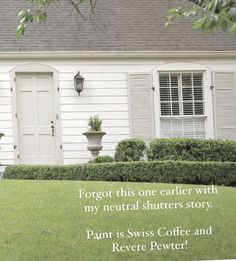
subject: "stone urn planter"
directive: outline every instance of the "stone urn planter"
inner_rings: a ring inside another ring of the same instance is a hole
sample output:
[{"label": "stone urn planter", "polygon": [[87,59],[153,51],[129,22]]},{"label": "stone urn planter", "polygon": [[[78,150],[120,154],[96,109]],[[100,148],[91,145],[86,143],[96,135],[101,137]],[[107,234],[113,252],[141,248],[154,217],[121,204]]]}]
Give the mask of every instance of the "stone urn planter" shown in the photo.
[{"label": "stone urn planter", "polygon": [[96,158],[99,154],[100,150],[102,150],[103,146],[102,145],[102,139],[103,137],[106,133],[102,131],[88,131],[83,133],[83,135],[85,135],[88,141],[87,149],[91,152],[92,156],[92,159]]},{"label": "stone urn planter", "polygon": [[91,152],[92,156],[92,160],[96,158],[99,154],[103,147],[102,144],[102,139],[106,132],[103,132],[101,129],[102,120],[98,117],[100,116],[94,115],[96,116],[91,116],[88,121],[88,125],[90,126],[90,129],[82,134],[86,136],[88,142],[87,149]]}]

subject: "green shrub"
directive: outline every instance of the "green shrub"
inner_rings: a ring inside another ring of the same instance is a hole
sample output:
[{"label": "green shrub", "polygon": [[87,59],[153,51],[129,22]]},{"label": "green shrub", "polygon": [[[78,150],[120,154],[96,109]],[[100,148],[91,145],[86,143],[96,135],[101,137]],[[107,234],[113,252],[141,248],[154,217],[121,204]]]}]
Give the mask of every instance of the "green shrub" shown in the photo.
[{"label": "green shrub", "polygon": [[156,139],[151,142],[147,151],[147,156],[148,160],[178,160],[201,161],[227,161],[236,162],[236,141],[214,140],[204,140],[185,138],[179,138],[167,139],[163,139]]},{"label": "green shrub", "polygon": [[144,151],[146,148],[146,146],[143,140],[139,139],[128,139],[120,141],[116,147],[115,154],[115,161],[121,162],[134,161],[139,161],[144,155]]},{"label": "green shrub", "polygon": [[114,159],[110,156],[107,155],[103,156],[99,156],[89,162],[90,163],[103,163],[114,162]]},{"label": "green shrub", "polygon": [[142,182],[182,183],[189,184],[213,184],[235,186],[236,184],[236,162],[206,162],[174,161],[139,161],[137,162],[119,162],[113,163],[87,164],[58,166],[39,166],[21,165],[9,166],[5,169],[4,178],[9,179],[27,179],[50,180],[83,180],[106,181],[119,181]]}]

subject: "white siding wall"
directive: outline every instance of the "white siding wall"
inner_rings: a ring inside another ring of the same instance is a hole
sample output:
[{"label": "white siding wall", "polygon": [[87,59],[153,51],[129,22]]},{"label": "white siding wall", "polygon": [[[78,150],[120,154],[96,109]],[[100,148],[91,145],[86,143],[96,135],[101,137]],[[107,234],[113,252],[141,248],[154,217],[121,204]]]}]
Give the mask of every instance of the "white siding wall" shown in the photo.
[{"label": "white siding wall", "polygon": [[[91,66],[92,72],[82,66],[71,67],[71,71],[60,71],[59,77],[60,87],[61,118],[63,141],[63,157],[66,164],[70,163],[87,162],[90,157],[90,153],[86,150],[87,143],[86,138],[81,134],[88,129],[87,120],[92,115],[98,114],[103,120],[103,130],[108,133],[103,140],[103,150],[101,155],[113,155],[117,142],[124,138],[129,138],[129,132],[128,106],[127,91],[127,77],[126,73],[116,72],[106,72],[106,69],[98,68],[102,71],[94,72],[94,66]],[[78,69],[82,72],[81,73],[85,79],[84,90],[79,97],[77,93],[74,89],[73,77]]]},{"label": "white siding wall", "polygon": [[0,132],[6,133],[5,134],[5,135],[0,142],[0,162],[3,164],[13,164],[14,162],[13,157],[14,159],[13,148],[13,130],[12,115],[11,94],[10,76],[9,71],[12,67],[8,66],[1,65],[0,68]]},{"label": "white siding wall", "polygon": [[[144,59],[85,59],[61,60],[19,60],[15,61],[0,60],[0,131],[6,134],[0,143],[0,162],[3,164],[14,164],[12,111],[11,98],[10,70],[19,65],[33,62],[48,65],[59,71],[60,103],[62,134],[63,158],[65,164],[87,162],[90,156],[86,148],[86,139],[82,134],[87,128],[87,120],[92,115],[97,114],[103,118],[103,129],[107,134],[103,140],[103,150],[101,155],[113,155],[116,144],[121,140],[130,137],[130,130],[128,106],[128,73],[150,72],[158,65],[169,62],[193,62],[209,66],[211,70],[230,71],[235,70],[236,66],[236,59],[206,59],[202,60],[192,59],[176,59],[172,60]],[[79,97],[75,91],[73,84],[73,77],[79,70],[85,79],[84,90]]]}]

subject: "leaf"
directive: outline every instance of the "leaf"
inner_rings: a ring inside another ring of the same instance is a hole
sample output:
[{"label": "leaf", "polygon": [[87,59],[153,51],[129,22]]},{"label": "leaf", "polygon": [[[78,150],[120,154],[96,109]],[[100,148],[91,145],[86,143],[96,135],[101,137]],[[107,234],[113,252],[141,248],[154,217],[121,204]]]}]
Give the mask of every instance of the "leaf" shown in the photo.
[{"label": "leaf", "polygon": [[20,24],[17,29],[16,32],[16,36],[18,39],[22,36],[24,35],[25,30],[25,26],[21,24]]},{"label": "leaf", "polygon": [[229,31],[231,34],[231,35],[235,35],[236,33],[236,23],[233,23]]},{"label": "leaf", "polygon": [[18,15],[18,19],[19,18],[26,16],[26,12],[28,11],[20,11]]}]

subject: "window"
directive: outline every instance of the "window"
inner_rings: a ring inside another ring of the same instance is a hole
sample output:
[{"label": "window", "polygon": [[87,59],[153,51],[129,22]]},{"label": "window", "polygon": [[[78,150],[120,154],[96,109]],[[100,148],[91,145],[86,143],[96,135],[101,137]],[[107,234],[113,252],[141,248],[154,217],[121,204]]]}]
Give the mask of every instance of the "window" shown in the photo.
[{"label": "window", "polygon": [[182,137],[205,138],[205,126],[204,103],[204,96],[203,92],[204,88],[203,83],[203,72],[184,72],[178,73],[176,72],[170,73],[163,72],[159,74],[160,97],[161,137]]}]

